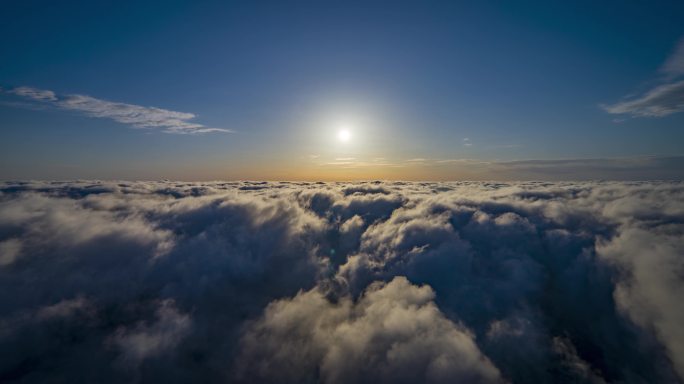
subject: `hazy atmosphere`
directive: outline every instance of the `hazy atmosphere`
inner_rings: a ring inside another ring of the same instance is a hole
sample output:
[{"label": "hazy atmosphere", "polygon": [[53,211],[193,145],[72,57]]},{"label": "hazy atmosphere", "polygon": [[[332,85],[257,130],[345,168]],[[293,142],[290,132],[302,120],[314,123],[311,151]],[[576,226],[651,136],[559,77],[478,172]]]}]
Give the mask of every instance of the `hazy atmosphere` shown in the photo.
[{"label": "hazy atmosphere", "polygon": [[0,2],[0,383],[636,383],[684,383],[684,3],[680,1],[174,1],[8,1]]}]

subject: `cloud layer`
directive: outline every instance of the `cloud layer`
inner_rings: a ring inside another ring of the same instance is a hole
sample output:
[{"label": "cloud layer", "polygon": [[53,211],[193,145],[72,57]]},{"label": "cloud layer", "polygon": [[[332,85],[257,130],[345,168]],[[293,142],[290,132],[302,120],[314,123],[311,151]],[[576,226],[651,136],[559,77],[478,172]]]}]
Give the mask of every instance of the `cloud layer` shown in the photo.
[{"label": "cloud layer", "polygon": [[0,184],[0,381],[7,382],[380,382],[503,382],[672,383],[684,379],[684,307],[678,302],[684,292],[684,184],[675,182],[641,183],[474,183],[321,183],[25,182]]},{"label": "cloud layer", "polygon": [[148,107],[104,100],[84,95],[63,95],[59,96],[53,91],[27,87],[18,87],[7,91],[13,94],[35,102],[44,103],[60,109],[75,111],[92,117],[105,118],[137,128],[158,129],[167,133],[186,134],[190,133],[227,132],[232,131],[222,128],[212,128],[190,121],[196,118],[195,114],[175,111],[152,107]]}]

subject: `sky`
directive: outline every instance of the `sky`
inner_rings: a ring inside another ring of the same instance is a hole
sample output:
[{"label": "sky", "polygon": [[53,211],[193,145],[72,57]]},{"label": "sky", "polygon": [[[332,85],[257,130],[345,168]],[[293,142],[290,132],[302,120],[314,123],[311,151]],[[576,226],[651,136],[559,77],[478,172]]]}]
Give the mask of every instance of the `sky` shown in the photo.
[{"label": "sky", "polygon": [[[482,179],[682,179],[684,174],[684,2],[643,2],[602,1],[545,2],[259,1],[97,1],[26,1],[2,1],[0,14],[0,179],[344,180],[367,179],[443,180]],[[348,132],[348,140],[340,140],[341,131]]]}]

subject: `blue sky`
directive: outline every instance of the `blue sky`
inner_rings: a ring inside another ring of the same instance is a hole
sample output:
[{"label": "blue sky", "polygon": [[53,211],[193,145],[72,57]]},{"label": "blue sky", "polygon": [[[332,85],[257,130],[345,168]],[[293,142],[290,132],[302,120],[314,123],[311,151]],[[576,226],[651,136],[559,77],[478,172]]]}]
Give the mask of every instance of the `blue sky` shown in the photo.
[{"label": "blue sky", "polygon": [[[367,178],[411,179],[526,178],[682,178],[684,150],[684,2],[456,2],[342,2],[324,1],[164,2],[7,1],[0,8],[0,179],[130,178],[135,179],[344,179]],[[338,142],[336,132],[345,129],[352,133],[350,142]]]}]

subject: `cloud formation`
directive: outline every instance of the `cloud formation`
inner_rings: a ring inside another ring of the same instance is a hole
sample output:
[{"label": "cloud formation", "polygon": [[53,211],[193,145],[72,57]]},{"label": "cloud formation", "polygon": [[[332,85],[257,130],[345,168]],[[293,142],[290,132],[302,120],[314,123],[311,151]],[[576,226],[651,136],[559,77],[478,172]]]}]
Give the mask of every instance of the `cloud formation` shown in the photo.
[{"label": "cloud formation", "polygon": [[492,182],[416,183],[400,182],[332,183],[242,182],[7,182],[0,184],[0,382],[355,382],[672,383],[684,380],[684,337],[679,326],[684,318],[679,299],[683,295],[682,256],[684,249],[684,184],[677,182],[496,183]]},{"label": "cloud formation", "polygon": [[300,293],[293,298],[277,301],[267,307],[263,317],[249,327],[242,340],[242,354],[237,362],[239,379],[249,382],[269,381],[299,383],[319,380],[328,383],[450,383],[454,382],[491,383],[501,381],[499,372],[479,350],[468,330],[446,319],[433,302],[434,292],[427,286],[413,286],[405,277],[395,277],[390,283],[372,283],[355,303],[348,295],[331,302],[319,289]]},{"label": "cloud formation", "polygon": [[682,38],[675,47],[672,53],[663,65],[660,70],[664,75],[671,77],[676,77],[684,74],[684,38]]},{"label": "cloud formation", "polygon": [[663,117],[675,113],[680,112],[684,110],[684,81],[677,82],[660,85],[648,91],[637,98],[624,101],[611,105],[603,106],[608,113],[615,114],[627,114],[636,117]]},{"label": "cloud formation", "polygon": [[664,77],[660,84],[635,97],[631,97],[614,104],[602,105],[602,109],[611,114],[629,115],[633,117],[662,117],[684,111],[684,80],[680,78],[684,75],[684,39],[680,39],[673,52],[660,69]]},{"label": "cloud formation", "polygon": [[220,128],[212,128],[190,121],[196,118],[196,114],[168,110],[164,109],[110,101],[99,99],[84,95],[58,95],[53,91],[27,87],[18,87],[8,91],[8,92],[36,102],[45,103],[57,108],[79,112],[92,117],[105,118],[137,128],[152,129],[158,129],[165,133],[186,134],[193,134],[215,132],[232,132],[231,130]]},{"label": "cloud formation", "polygon": [[120,348],[124,362],[130,364],[138,364],[145,359],[155,356],[166,351],[172,350],[189,331],[191,324],[189,316],[185,314],[180,314],[175,308],[172,300],[166,300],[161,302],[156,312],[157,318],[156,322],[150,324],[140,323],[131,329],[119,328],[109,341]]},{"label": "cloud formation", "polygon": [[422,175],[428,174],[449,179],[456,175],[473,180],[545,180],[549,181],[560,180],[598,180],[602,179],[617,180],[681,180],[684,176],[684,156],[638,156],[634,157],[596,158],[578,158],[534,160],[488,161],[472,159],[424,159],[419,162],[406,162],[407,167],[421,168],[425,171]]}]

